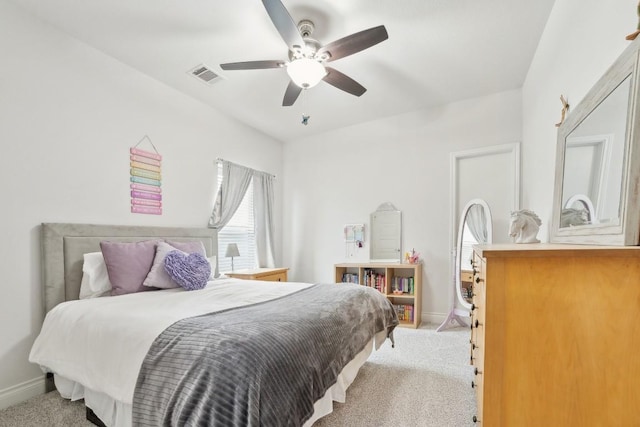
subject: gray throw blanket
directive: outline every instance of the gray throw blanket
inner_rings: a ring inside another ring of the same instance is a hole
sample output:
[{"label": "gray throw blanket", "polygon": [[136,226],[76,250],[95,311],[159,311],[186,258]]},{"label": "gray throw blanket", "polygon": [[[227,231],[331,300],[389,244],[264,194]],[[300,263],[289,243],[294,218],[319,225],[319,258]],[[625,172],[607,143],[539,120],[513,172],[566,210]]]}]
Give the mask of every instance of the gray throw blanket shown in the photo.
[{"label": "gray throw blanket", "polygon": [[335,383],[340,372],[351,359],[364,348],[376,333],[386,330],[388,338],[399,321],[391,303],[374,289],[352,284],[328,285],[313,286],[274,300],[186,319],[174,323],[156,338],[143,362],[136,385],[133,402],[133,426],[300,426],[312,416],[314,403]]}]

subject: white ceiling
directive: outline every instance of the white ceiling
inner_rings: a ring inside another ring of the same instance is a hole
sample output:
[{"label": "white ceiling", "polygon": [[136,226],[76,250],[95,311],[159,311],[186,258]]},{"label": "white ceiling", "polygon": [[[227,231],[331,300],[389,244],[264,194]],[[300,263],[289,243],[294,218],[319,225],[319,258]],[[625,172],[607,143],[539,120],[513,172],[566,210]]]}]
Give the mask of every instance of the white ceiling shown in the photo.
[{"label": "white ceiling", "polygon": [[[279,140],[288,141],[317,133],[415,110],[521,87],[553,4],[555,0],[281,0],[294,20],[311,19],[317,28],[312,36],[323,44],[374,26],[385,25],[389,39],[366,50],[330,63],[333,67],[351,77],[368,89],[364,95],[357,98],[323,82],[303,93],[292,107],[280,106],[289,79],[284,69],[221,71],[219,63],[269,59],[286,60],[288,49],[270,20],[261,0],[117,0],[101,1],[79,0],[13,0],[31,13],[118,60]],[[223,77],[216,84],[208,85],[187,74],[198,64],[205,64]],[[302,113],[311,115],[308,126],[301,125]]]}]

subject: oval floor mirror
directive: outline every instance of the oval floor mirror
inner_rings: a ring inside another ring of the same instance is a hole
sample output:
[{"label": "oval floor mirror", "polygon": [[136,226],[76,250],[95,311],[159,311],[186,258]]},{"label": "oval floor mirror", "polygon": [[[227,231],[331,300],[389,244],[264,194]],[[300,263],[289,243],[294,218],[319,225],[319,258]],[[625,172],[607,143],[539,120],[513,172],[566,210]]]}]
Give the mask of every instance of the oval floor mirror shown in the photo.
[{"label": "oval floor mirror", "polygon": [[456,322],[462,326],[468,326],[463,319],[469,317],[469,311],[471,307],[473,270],[471,264],[473,245],[492,243],[492,219],[490,209],[487,203],[481,199],[473,199],[466,204],[462,211],[458,225],[457,242],[452,258],[453,266],[453,281],[454,291],[452,297],[450,312],[445,320],[437,329],[437,332]]}]

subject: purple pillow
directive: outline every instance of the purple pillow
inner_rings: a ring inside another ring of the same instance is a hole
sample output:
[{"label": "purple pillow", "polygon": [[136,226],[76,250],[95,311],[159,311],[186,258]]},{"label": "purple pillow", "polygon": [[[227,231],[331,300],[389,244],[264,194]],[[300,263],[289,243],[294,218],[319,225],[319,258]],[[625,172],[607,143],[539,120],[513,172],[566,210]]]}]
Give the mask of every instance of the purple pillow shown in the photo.
[{"label": "purple pillow", "polygon": [[176,249],[180,250],[189,254],[197,252],[206,257],[206,251],[202,242],[200,241],[177,241],[165,240],[166,243],[172,246]]},{"label": "purple pillow", "polygon": [[104,257],[108,275],[112,286],[111,295],[120,295],[142,291],[155,290],[155,288],[145,287],[143,283],[151,268],[155,255],[155,248],[158,242],[157,239],[137,242],[114,242],[104,241],[99,243]]},{"label": "purple pillow", "polygon": [[211,274],[211,266],[206,257],[198,253],[186,254],[180,250],[169,251],[164,260],[164,268],[171,278],[181,286],[187,290],[197,290],[205,287]]}]

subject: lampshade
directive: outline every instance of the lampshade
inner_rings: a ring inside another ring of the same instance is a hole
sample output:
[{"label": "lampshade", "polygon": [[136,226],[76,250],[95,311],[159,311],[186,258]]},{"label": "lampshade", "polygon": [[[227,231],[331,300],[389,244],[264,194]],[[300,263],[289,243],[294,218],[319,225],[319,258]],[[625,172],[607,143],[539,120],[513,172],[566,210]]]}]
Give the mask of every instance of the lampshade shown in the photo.
[{"label": "lampshade", "polygon": [[227,247],[225,257],[235,257],[240,256],[237,244],[233,243],[229,243]]},{"label": "lampshade", "polygon": [[294,60],[287,65],[287,72],[294,83],[299,86],[306,89],[314,86],[327,74],[325,67],[316,60],[307,58],[300,58]]}]

